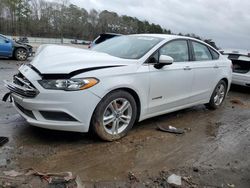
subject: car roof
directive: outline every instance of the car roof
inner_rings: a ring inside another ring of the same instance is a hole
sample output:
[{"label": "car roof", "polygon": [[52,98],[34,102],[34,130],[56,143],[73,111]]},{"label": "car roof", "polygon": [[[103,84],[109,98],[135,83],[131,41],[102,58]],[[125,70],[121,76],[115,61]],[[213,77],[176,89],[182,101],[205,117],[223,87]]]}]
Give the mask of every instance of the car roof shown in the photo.
[{"label": "car roof", "polygon": [[185,39],[189,38],[190,39],[194,39],[189,37],[177,35],[163,34],[133,34],[136,36],[143,36],[152,37],[156,37],[166,39],[184,38]]},{"label": "car roof", "polygon": [[181,39],[188,39],[199,42],[199,43],[203,43],[203,44],[208,46],[215,50],[215,51],[219,51],[213,47],[205,42],[201,40],[195,38],[184,36],[177,35],[167,34],[134,34],[131,36],[141,36],[161,38],[166,40]]},{"label": "car roof", "polygon": [[134,34],[134,36],[141,36],[161,38],[168,40],[179,39],[189,39],[204,43],[204,44],[208,45],[208,44],[201,40],[195,38],[184,36],[169,34]]},{"label": "car roof", "polygon": [[99,35],[106,35],[117,36],[121,36],[123,34],[113,33],[102,33]]}]

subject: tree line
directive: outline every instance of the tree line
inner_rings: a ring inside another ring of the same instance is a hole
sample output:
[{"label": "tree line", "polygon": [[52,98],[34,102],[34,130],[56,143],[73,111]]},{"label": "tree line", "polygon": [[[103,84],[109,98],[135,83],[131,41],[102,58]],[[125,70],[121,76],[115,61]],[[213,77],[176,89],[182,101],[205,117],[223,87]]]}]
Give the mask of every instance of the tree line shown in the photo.
[{"label": "tree line", "polygon": [[[157,24],[151,23],[145,20],[143,21],[131,16],[123,15],[119,15],[116,13],[105,10],[100,12],[94,9],[88,11],[75,5],[70,4],[69,0],[50,1],[42,0],[0,0],[0,33],[9,35],[20,36],[48,37],[65,38],[70,38],[92,40],[101,33],[110,32],[124,34],[147,33],[155,33],[174,34],[170,29],[166,29]],[[179,35],[183,35],[201,39],[198,35],[192,34],[185,34],[179,33]],[[211,40],[206,38],[206,42],[211,43],[215,43]]]}]

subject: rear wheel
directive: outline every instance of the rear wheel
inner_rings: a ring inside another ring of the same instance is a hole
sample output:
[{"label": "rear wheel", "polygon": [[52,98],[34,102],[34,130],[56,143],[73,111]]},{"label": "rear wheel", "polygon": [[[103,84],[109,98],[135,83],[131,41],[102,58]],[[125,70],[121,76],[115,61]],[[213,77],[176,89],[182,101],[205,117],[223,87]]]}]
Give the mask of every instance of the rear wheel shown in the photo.
[{"label": "rear wheel", "polygon": [[19,61],[25,61],[28,57],[28,53],[26,49],[22,48],[18,48],[15,50],[15,54],[14,54],[16,59]]},{"label": "rear wheel", "polygon": [[98,105],[93,115],[91,123],[93,129],[96,134],[102,139],[108,141],[113,141],[121,138],[127,134],[127,133],[132,127],[135,122],[137,114],[137,108],[136,103],[132,95],[125,91],[121,90],[117,90],[108,94],[108,95],[104,97]]},{"label": "rear wheel", "polygon": [[212,95],[208,104],[205,105],[210,109],[215,109],[219,108],[222,104],[226,96],[227,89],[227,85],[225,81],[223,80],[221,80],[217,85],[214,90]]}]

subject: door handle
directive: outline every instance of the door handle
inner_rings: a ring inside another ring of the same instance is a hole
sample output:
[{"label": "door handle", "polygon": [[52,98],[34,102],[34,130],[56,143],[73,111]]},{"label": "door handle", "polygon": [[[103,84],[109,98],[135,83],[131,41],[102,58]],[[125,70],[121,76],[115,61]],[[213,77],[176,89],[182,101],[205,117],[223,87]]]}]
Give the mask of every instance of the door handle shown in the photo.
[{"label": "door handle", "polygon": [[216,65],[212,68],[220,68],[218,67],[220,66]]},{"label": "door handle", "polygon": [[188,66],[184,67],[184,70],[190,70],[192,69]]}]

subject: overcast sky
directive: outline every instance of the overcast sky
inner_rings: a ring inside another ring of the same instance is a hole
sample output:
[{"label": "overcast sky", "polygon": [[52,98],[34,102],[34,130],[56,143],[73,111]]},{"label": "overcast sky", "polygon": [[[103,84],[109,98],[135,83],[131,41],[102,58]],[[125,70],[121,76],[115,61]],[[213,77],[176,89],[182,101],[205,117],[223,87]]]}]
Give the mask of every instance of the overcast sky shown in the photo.
[{"label": "overcast sky", "polygon": [[166,29],[170,29],[175,33],[194,33],[205,38],[212,38],[217,44],[219,46],[223,48],[231,48],[250,49],[250,0],[154,0],[81,0],[71,0],[72,3],[89,10],[93,8],[100,11],[103,10],[107,10],[116,12],[120,15],[126,15],[136,17],[142,20],[148,20],[149,22],[159,24]]}]

